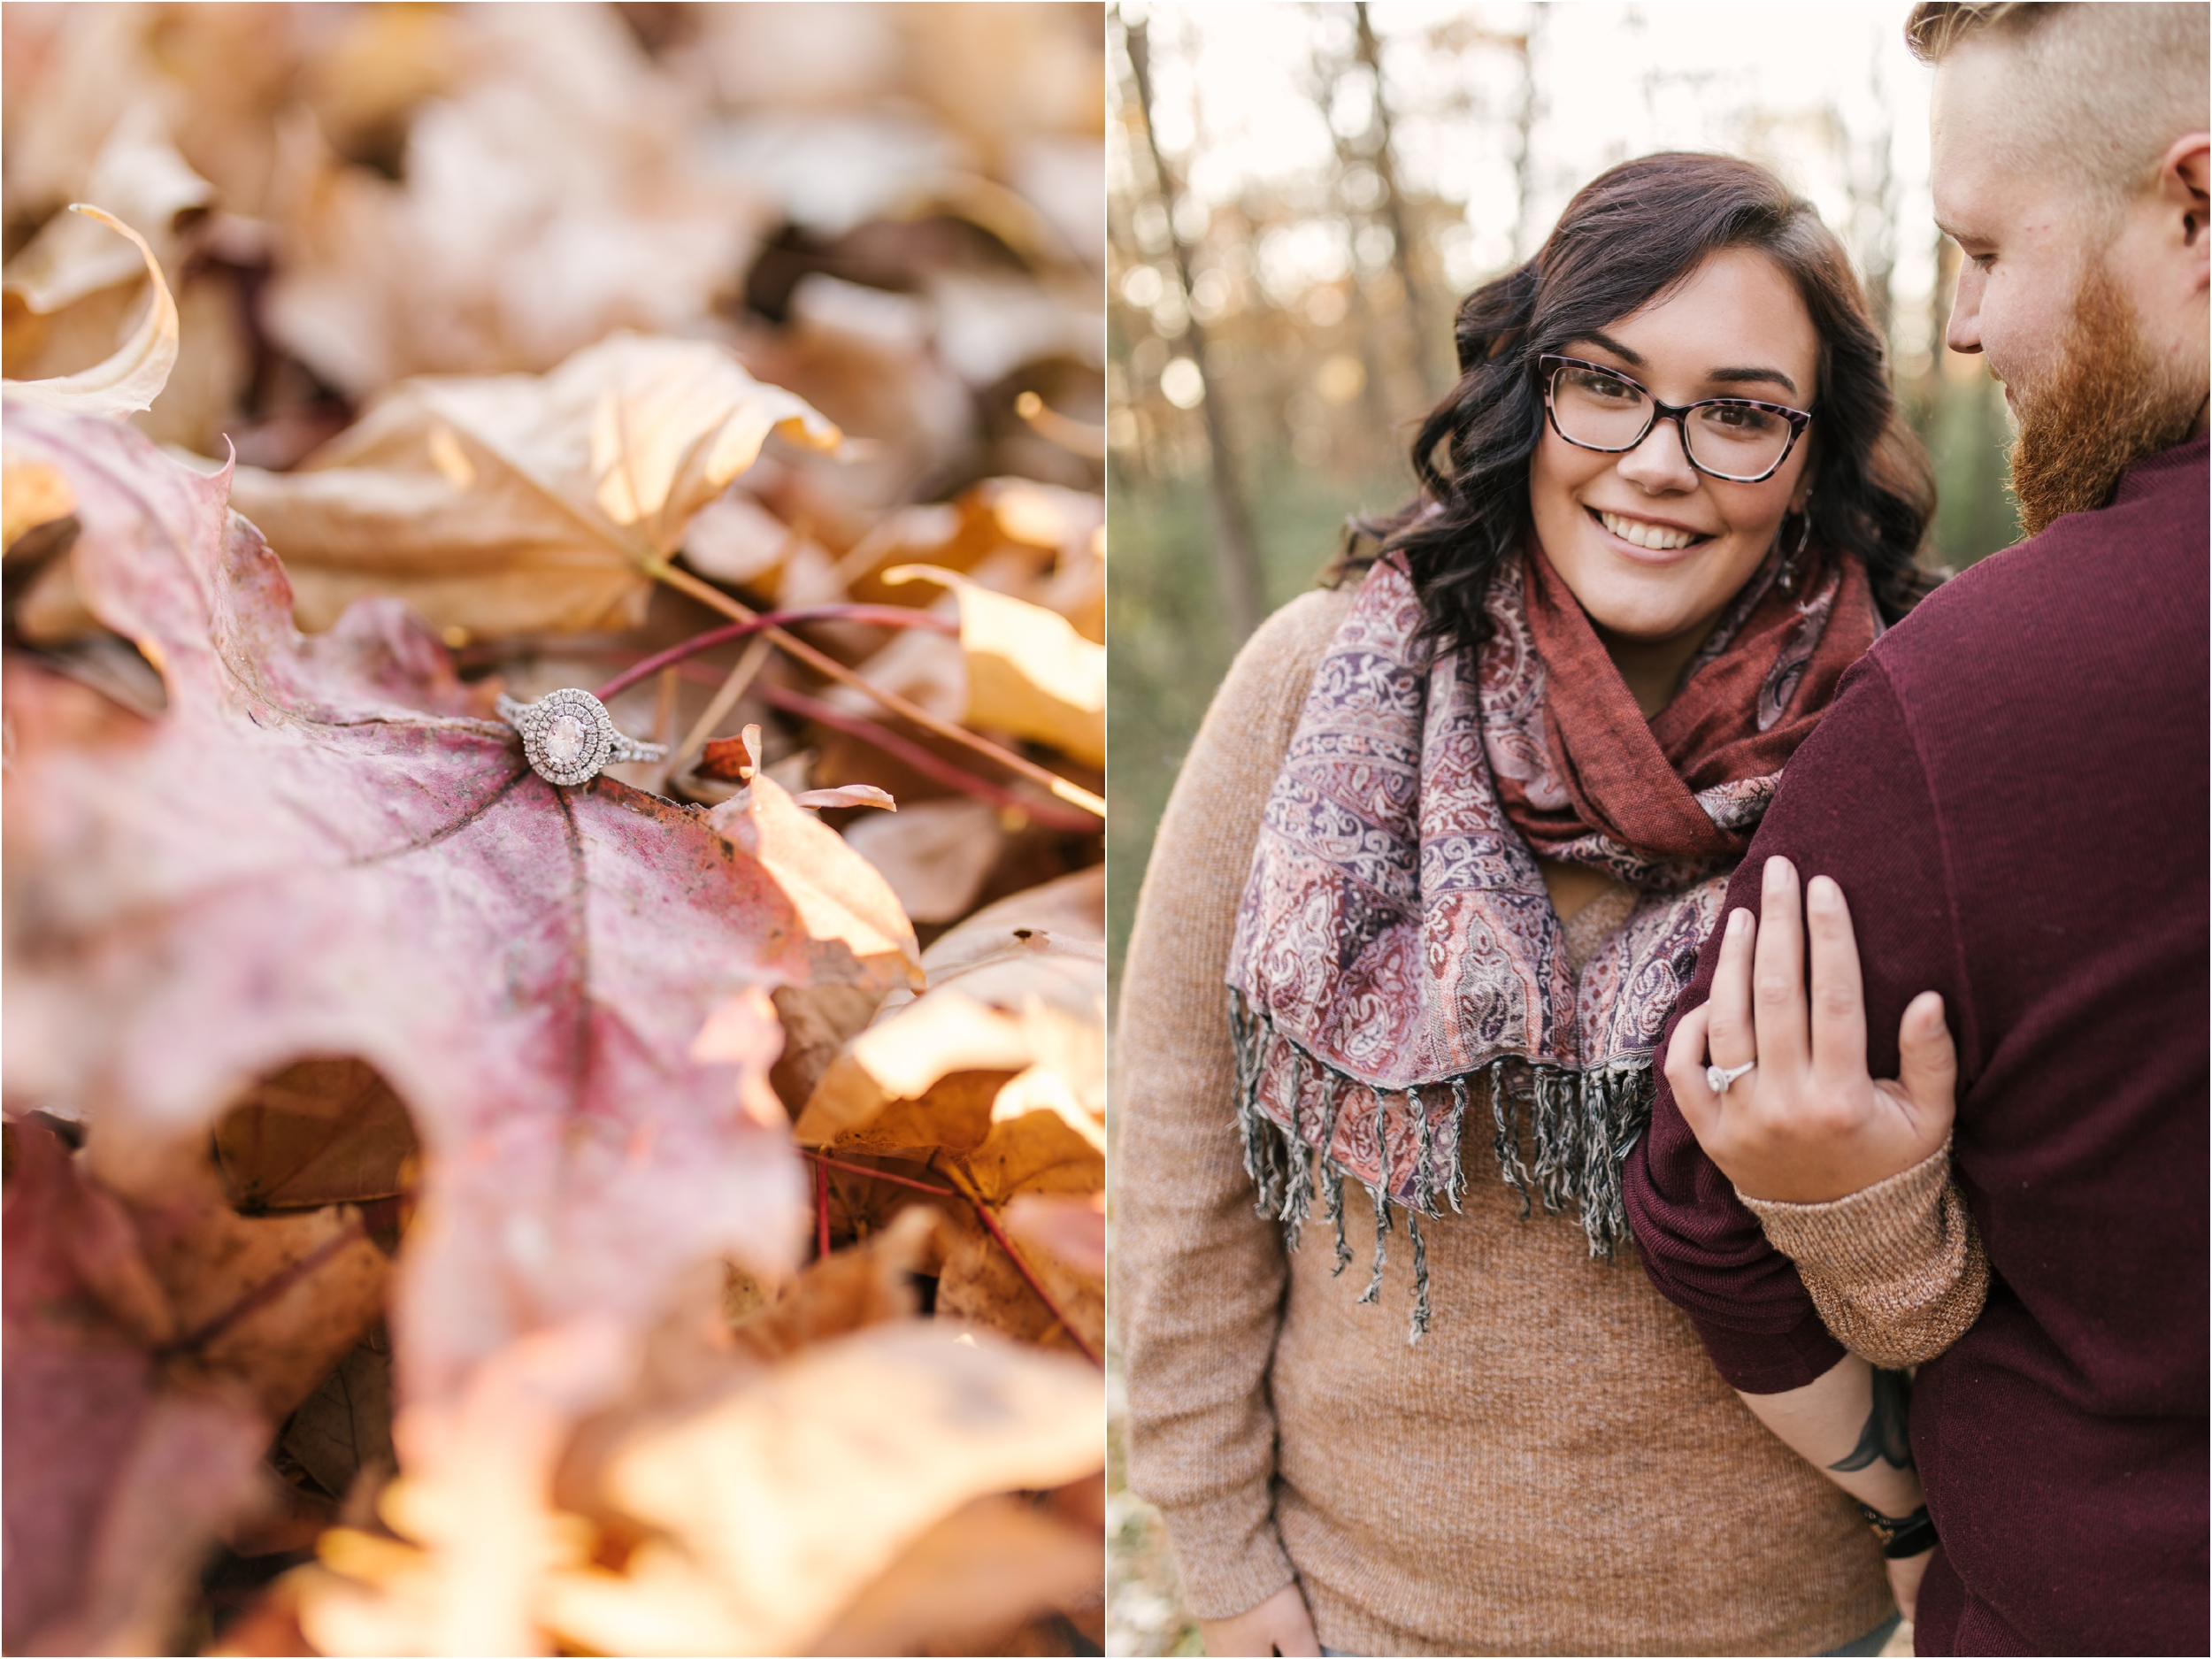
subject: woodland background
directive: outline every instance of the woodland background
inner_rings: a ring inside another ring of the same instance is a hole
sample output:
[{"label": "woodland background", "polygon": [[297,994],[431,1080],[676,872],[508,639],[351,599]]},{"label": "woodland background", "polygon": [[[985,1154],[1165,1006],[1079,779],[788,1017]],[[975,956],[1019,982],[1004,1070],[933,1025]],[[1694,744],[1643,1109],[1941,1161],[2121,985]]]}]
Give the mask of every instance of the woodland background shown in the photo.
[{"label": "woodland background", "polygon": [[[1097,5],[7,5],[4,30],[5,574],[5,1648],[23,1652],[1096,1653],[1102,1645],[1104,1036],[1103,12]],[[560,791],[529,772],[495,706],[595,687],[621,729],[672,751]]]},{"label": "woodland background", "polygon": [[[1395,507],[1412,491],[1405,445],[1451,378],[1449,319],[1460,296],[1532,254],[1573,190],[1613,162],[1661,149],[1723,150],[1762,161],[1812,199],[1850,250],[1885,329],[1907,415],[1932,451],[1940,494],[1929,562],[1955,569],[2018,539],[2002,459],[2008,432],[2001,393],[1979,362],[1941,345],[1957,255],[1933,227],[1927,182],[1927,73],[1903,47],[1906,4],[1747,5],[1323,4],[1225,7],[1120,4],[1110,13],[1108,146],[1109,492],[1116,554],[1109,612],[1110,708],[1110,965],[1117,972],[1157,818],[1191,737],[1235,649],[1258,619],[1310,585],[1336,550],[1347,515]],[[1196,1652],[1155,1516],[1116,1481],[1111,1503],[1113,1652]]]}]

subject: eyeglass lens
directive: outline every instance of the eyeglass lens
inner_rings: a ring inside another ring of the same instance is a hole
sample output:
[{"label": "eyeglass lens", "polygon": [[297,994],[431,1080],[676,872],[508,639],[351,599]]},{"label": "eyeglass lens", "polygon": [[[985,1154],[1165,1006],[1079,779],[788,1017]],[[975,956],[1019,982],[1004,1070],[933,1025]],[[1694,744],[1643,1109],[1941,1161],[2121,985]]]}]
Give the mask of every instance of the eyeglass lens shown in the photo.
[{"label": "eyeglass lens", "polygon": [[[1632,447],[1645,436],[1654,418],[1653,401],[1632,383],[1599,371],[1564,366],[1555,373],[1553,406],[1560,432],[1571,442],[1594,449],[1617,452]],[[1754,479],[1776,465],[1787,449],[1792,434],[1791,423],[1780,416],[1747,404],[1724,403],[1698,405],[1680,422],[1691,457],[1701,469],[1728,478]]]}]

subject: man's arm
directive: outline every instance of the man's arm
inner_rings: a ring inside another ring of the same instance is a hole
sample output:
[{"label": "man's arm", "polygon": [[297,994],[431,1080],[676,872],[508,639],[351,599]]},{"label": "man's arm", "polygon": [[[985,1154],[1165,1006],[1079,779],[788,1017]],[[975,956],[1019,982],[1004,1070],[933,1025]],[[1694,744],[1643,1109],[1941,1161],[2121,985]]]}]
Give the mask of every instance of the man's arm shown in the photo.
[{"label": "man's arm", "polygon": [[[1874,1076],[1899,1073],[1897,1037],[1907,1007],[1921,991],[1936,990],[1958,1032],[1961,1065],[1970,1078],[1978,1064],[1972,1005],[1953,923],[1941,832],[1913,738],[1877,657],[1852,669],[1829,716],[1792,761],[1782,789],[1732,884],[1724,912],[1760,908],[1764,860],[1772,854],[1834,878],[1853,897],[1863,969],[1864,1067]],[[1627,1206],[1645,1267],[1659,1290],[1689,1316],[1722,1376],[1745,1394],[1781,1394],[1812,1384],[1836,1366],[1845,1351],[1826,1329],[1798,1271],[1771,1243],[1731,1181],[1698,1145],[1664,1074],[1658,1080],[1652,1123],[1625,1168]],[[1717,932],[1677,1010],[1678,1028],[1705,1007],[1725,941]]]}]

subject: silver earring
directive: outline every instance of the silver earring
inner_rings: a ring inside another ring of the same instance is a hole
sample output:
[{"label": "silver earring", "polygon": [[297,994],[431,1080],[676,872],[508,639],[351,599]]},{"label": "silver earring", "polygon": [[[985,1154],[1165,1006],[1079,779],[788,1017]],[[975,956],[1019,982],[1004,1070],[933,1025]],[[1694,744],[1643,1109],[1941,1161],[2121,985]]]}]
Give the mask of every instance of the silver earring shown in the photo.
[{"label": "silver earring", "polygon": [[1786,595],[1793,594],[1797,578],[1799,563],[1805,552],[1809,542],[1812,519],[1809,506],[1801,511],[1801,530],[1796,547],[1785,557],[1778,573],[1777,584]]}]

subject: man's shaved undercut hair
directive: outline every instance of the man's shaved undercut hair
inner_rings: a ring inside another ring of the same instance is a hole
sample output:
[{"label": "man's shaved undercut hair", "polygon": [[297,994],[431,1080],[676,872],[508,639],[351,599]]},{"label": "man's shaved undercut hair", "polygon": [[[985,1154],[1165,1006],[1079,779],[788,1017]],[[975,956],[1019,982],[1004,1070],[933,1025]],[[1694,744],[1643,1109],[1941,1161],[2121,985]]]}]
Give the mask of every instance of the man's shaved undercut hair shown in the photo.
[{"label": "man's shaved undercut hair", "polygon": [[1987,42],[2018,54],[2018,126],[2009,165],[2069,173],[2104,206],[2116,209],[2152,182],[2158,162],[2177,138],[2208,128],[2212,78],[2212,5],[2202,4],[2034,4],[2014,0],[1923,0],[1910,13],[1905,36],[1916,58],[1935,65],[1959,48]]}]

